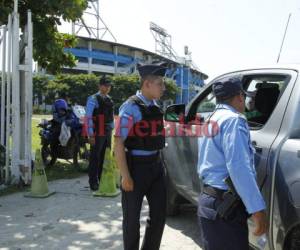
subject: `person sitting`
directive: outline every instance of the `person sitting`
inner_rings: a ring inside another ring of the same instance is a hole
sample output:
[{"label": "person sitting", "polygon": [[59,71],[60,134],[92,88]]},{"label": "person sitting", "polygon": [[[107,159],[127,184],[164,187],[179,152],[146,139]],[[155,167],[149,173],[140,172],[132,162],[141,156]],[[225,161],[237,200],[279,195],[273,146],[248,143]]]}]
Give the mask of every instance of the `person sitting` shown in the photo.
[{"label": "person sitting", "polygon": [[63,99],[56,99],[52,107],[53,120],[56,122],[61,124],[66,119],[68,107],[67,102]]},{"label": "person sitting", "polygon": [[245,106],[246,110],[245,115],[248,121],[250,121],[255,118],[259,117],[263,114],[257,110],[256,111],[255,104],[255,98],[257,90],[250,92],[248,91],[249,96],[247,96],[245,102]]},{"label": "person sitting", "polygon": [[270,83],[265,84],[257,83],[256,86],[257,90],[255,96],[254,107],[255,105],[255,110],[259,112],[261,114],[258,116],[252,117],[247,120],[251,122],[257,123],[263,125],[265,124],[271,115],[277,103],[280,92],[278,84]]}]

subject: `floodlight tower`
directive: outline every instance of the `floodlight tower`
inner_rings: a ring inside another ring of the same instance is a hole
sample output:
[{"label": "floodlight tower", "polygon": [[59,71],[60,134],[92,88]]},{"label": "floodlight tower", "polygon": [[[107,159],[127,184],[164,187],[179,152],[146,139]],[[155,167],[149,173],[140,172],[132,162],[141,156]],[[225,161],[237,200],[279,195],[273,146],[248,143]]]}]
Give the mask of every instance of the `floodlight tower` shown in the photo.
[{"label": "floodlight tower", "polygon": [[116,42],[116,38],[115,37],[110,30],[103,20],[100,15],[100,0],[88,0],[88,6],[86,10],[84,12],[81,18],[77,21],[72,23],[72,33],[73,35],[86,37],[97,39],[101,39],[101,40],[109,37],[108,41],[112,39],[115,43]]},{"label": "floodlight tower", "polygon": [[[178,103],[188,103],[191,97],[193,97],[196,89],[203,81],[201,77],[201,73],[196,64],[192,60],[191,52],[187,46],[184,47],[184,57],[179,57],[172,47],[172,39],[170,34],[168,34],[166,30],[154,23],[150,21],[150,30],[155,40],[155,51],[156,53],[173,61],[176,62],[176,69],[171,77],[176,81],[176,83],[180,90],[180,94],[177,94],[176,101]],[[195,74],[195,70],[200,72]]]},{"label": "floodlight tower", "polygon": [[176,61],[178,60],[178,56],[172,47],[172,39],[171,35],[167,33],[167,31],[158,25],[152,22],[150,22],[150,30],[155,40],[155,52],[163,56],[173,60]]}]

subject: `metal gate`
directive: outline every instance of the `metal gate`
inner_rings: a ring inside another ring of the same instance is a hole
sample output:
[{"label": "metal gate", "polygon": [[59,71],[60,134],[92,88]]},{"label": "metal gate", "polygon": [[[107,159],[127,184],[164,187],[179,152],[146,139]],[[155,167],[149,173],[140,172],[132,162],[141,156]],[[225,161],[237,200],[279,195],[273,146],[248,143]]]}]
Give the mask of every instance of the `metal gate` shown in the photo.
[{"label": "metal gate", "polygon": [[[1,87],[0,130],[0,141],[5,157],[4,162],[0,160],[0,184],[12,184],[22,182],[26,184],[31,181],[31,129],[32,107],[32,29],[31,12],[28,10],[27,19],[27,25],[22,29],[23,33],[20,32],[18,8],[18,1],[15,0],[14,11],[9,15],[7,24],[2,26],[0,30]],[[1,157],[1,146],[0,148],[0,159]]]}]

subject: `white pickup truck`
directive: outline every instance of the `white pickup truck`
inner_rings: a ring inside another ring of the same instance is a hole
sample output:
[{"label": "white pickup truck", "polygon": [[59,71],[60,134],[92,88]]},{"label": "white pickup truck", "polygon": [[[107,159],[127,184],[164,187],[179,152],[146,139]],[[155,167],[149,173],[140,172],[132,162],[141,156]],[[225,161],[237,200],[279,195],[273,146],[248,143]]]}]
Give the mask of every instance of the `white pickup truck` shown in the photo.
[{"label": "white pickup truck", "polygon": [[[251,140],[256,149],[255,160],[258,183],[267,204],[267,210],[269,222],[269,231],[267,235],[267,249],[277,250],[281,249],[290,250],[300,250],[300,244],[300,81],[299,77],[300,65],[278,66],[273,67],[257,68],[233,72],[219,76],[207,85],[188,105],[180,104],[172,105],[168,107],[165,114],[166,129],[167,135],[170,128],[190,132],[197,131],[197,126],[202,126],[197,121],[196,117],[205,117],[213,111],[216,104],[216,100],[212,92],[212,83],[225,77],[232,76],[242,77],[245,90],[256,93],[254,104],[255,111],[245,111],[251,131]],[[166,138],[166,147],[162,153],[167,172],[168,194],[168,213],[174,215],[178,210],[178,205],[185,199],[197,205],[197,199],[201,189],[201,184],[197,172],[198,150],[197,136],[171,136]],[[249,234],[251,248],[258,249],[257,240],[251,233]],[[254,228],[253,222],[249,220],[250,233]],[[180,114],[184,114],[184,119],[180,119]]]}]

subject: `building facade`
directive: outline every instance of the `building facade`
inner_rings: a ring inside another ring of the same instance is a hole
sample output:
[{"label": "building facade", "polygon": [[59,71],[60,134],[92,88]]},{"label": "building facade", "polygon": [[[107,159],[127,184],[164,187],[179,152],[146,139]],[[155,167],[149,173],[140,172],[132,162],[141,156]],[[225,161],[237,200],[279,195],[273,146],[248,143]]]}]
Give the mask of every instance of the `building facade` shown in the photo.
[{"label": "building facade", "polygon": [[65,50],[72,53],[76,58],[78,62],[76,66],[72,68],[65,68],[62,70],[66,73],[93,73],[97,75],[106,74],[129,74],[136,73],[136,67],[137,63],[151,63],[159,61],[163,61],[168,62],[175,66],[172,67],[174,68],[167,71],[167,77],[173,78],[180,90],[179,93],[174,101],[177,103],[188,103],[196,94],[204,84],[204,80],[208,78],[207,75],[197,70],[193,69],[184,63],[176,62],[149,51],[134,47],[122,44],[101,40],[83,37],[78,37],[78,43],[76,48],[66,48]]}]

